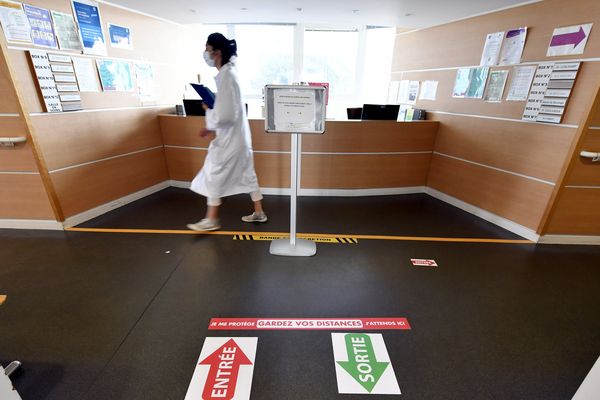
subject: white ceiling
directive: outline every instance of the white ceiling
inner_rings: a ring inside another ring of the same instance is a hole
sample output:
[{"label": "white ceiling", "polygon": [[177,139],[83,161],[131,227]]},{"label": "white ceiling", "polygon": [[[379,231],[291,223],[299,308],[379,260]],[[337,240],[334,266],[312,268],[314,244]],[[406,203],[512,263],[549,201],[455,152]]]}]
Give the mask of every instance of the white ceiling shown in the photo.
[{"label": "white ceiling", "polygon": [[355,26],[362,25],[391,26],[406,28],[424,28],[525,3],[530,3],[535,1],[517,0],[253,0],[117,0],[108,0],[107,3],[118,5],[183,24],[212,23],[295,23]]}]

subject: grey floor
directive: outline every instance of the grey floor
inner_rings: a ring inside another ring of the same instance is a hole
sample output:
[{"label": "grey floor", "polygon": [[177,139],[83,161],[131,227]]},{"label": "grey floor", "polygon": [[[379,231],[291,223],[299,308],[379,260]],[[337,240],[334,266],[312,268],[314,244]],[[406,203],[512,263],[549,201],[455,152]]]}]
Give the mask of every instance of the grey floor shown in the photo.
[{"label": "grey floor", "polygon": [[[272,257],[268,253],[269,242],[235,241],[229,236],[94,233],[0,230],[0,292],[9,296],[0,310],[0,363],[19,358],[25,369],[14,381],[23,399],[183,399],[205,338],[215,336],[254,336],[259,337],[251,399],[292,399],[391,398],[387,396],[337,395],[337,390],[330,332],[207,331],[209,319],[215,317],[407,317],[413,329],[409,331],[382,331],[404,399],[570,399],[600,354],[600,247],[381,241],[362,240],[357,244],[319,244],[315,258]],[[512,234],[425,195],[372,198],[300,198],[299,232],[350,233],[467,237],[516,238]],[[186,190],[168,189],[84,224],[89,227],[180,229],[203,214],[203,201]],[[264,199],[271,219],[267,225],[247,226],[237,220],[248,208],[249,199],[236,195],[224,204],[223,229],[282,231],[287,229],[287,198],[271,196]],[[437,268],[411,267],[410,258],[433,258],[441,265]]]}]

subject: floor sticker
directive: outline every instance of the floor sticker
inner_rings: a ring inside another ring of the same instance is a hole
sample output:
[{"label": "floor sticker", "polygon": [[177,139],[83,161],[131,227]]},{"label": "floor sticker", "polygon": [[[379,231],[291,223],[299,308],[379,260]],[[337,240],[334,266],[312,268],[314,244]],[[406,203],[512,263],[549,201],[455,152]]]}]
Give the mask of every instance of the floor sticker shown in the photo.
[{"label": "floor sticker", "polygon": [[438,264],[434,261],[436,260],[420,259],[411,259],[413,266],[438,266]]},{"label": "floor sticker", "polygon": [[406,318],[318,318],[314,319],[302,318],[292,318],[290,319],[280,318],[212,318],[209,324],[208,330],[331,330],[329,331],[340,330],[411,330],[410,324]]},{"label": "floor sticker", "polygon": [[338,390],[339,394],[393,394],[400,395],[401,393],[388,353],[383,338],[382,334],[346,333],[332,333],[332,339]]},{"label": "floor sticker", "polygon": [[211,400],[215,399],[228,400],[248,400],[250,396],[258,337],[207,337],[205,341],[199,359],[186,395],[185,400]]}]

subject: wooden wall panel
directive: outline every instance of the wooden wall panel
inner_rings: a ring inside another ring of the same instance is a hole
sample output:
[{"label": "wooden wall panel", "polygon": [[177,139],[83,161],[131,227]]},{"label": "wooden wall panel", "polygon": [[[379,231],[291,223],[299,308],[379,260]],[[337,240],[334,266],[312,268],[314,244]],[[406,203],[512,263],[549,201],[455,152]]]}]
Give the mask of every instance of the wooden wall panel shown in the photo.
[{"label": "wooden wall panel", "polygon": [[[456,77],[456,69],[437,71],[413,72],[392,74],[392,80],[435,80],[439,81],[436,101],[418,100],[415,107],[433,111],[442,111],[455,113],[479,115],[518,119],[522,118],[525,102],[505,101],[513,76],[514,67],[507,66],[503,67],[493,67],[492,70],[510,70],[502,103],[492,103],[486,102],[481,99],[453,98],[452,94]],[[577,81],[573,90],[574,95],[570,100],[565,114],[562,123],[576,125],[583,119],[591,100],[595,94],[595,88],[600,79],[600,62],[583,62]]]},{"label": "wooden wall panel", "polygon": [[170,178],[172,180],[190,182],[203,166],[207,151],[205,150],[182,148],[172,148],[166,147],[165,152],[166,160]]},{"label": "wooden wall panel", "polygon": [[437,137],[435,151],[449,155],[541,179],[556,182],[560,174],[562,166],[576,131],[575,129],[558,127],[550,125],[534,124],[477,118],[467,118],[458,116],[433,113],[431,117],[441,122]]},{"label": "wooden wall panel", "polygon": [[[481,55],[487,33],[503,31],[524,26],[530,27],[522,59],[526,61],[538,61],[545,60],[547,47],[554,28],[563,26],[596,21],[600,18],[600,2],[593,0],[578,0],[569,2],[569,7],[559,0],[546,0],[541,2],[494,13],[398,36],[395,46],[394,67],[393,71],[446,67],[479,65]],[[592,32],[583,57],[600,57],[600,37]],[[552,57],[553,61],[572,57],[572,56]],[[411,49],[409,54],[405,49]]]},{"label": "wooden wall panel", "polygon": [[85,113],[66,113],[54,115],[39,115],[31,118],[36,135],[43,151],[49,170],[65,167],[162,145],[162,140],[158,120],[155,109],[125,109],[127,110]]},{"label": "wooden wall panel", "polygon": [[[30,143],[26,142],[25,144],[19,144],[14,147],[0,147],[0,171],[38,172],[37,165],[33,156],[32,148]],[[0,117],[0,137],[28,137],[27,129],[21,117]]]},{"label": "wooden wall panel", "polygon": [[277,188],[290,188],[290,154],[274,154],[254,153],[254,163],[260,187]]},{"label": "wooden wall panel", "polygon": [[66,218],[152,186],[169,179],[164,159],[163,148],[150,151],[65,170],[50,174],[56,190]]},{"label": "wooden wall panel", "polygon": [[600,188],[594,189],[564,188],[561,196],[560,201],[555,210],[547,230],[546,234],[566,234],[589,235],[600,235]]},{"label": "wooden wall panel", "polygon": [[[263,187],[284,188],[289,188],[290,182],[290,157],[286,154],[276,154],[254,153],[254,159],[255,169],[259,181],[259,185]],[[167,147],[165,150],[170,179],[180,181],[190,182],[202,168],[207,153],[206,150],[179,148],[171,148]]]},{"label": "wooden wall panel", "polygon": [[42,180],[38,174],[0,174],[0,219],[26,219],[55,220],[54,214],[49,202]]},{"label": "wooden wall panel", "polygon": [[302,140],[302,152],[403,152],[432,151],[435,139],[438,123],[434,121],[402,122],[389,121],[328,121],[326,125],[326,132],[322,135],[303,135]]},{"label": "wooden wall panel", "polygon": [[[205,118],[201,116],[160,115],[159,118],[163,140],[165,145],[196,147],[208,148],[213,136],[203,138],[199,136],[200,131],[205,127]],[[282,134],[267,134],[264,129],[264,120],[249,120],[250,130],[251,128],[253,149],[256,151],[290,151],[290,136]]]},{"label": "wooden wall panel", "polygon": [[[591,160],[582,158],[575,154],[574,157],[574,165],[566,181],[565,185],[586,186],[600,186],[600,162],[592,162]],[[583,141],[582,150],[600,153],[600,130],[588,130],[586,135]]]},{"label": "wooden wall panel", "polygon": [[261,118],[260,120],[249,120],[249,123],[252,134],[252,139],[253,149],[256,151],[276,151],[289,152],[291,147],[291,136],[287,134],[265,133],[265,122]]},{"label": "wooden wall panel", "polygon": [[427,176],[431,158],[431,154],[401,155],[309,155],[303,154],[302,163],[301,187],[315,189],[353,189],[409,187],[416,186],[425,186],[427,182]]},{"label": "wooden wall panel", "polygon": [[538,228],[547,203],[552,193],[553,186],[491,169],[437,155],[433,155],[428,182],[428,186],[463,201],[534,230]]}]

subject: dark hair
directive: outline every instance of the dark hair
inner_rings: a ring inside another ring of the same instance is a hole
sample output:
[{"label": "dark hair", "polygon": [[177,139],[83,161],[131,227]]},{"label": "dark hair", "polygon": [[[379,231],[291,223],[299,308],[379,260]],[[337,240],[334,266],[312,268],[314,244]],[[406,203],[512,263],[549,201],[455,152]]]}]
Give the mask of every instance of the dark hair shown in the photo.
[{"label": "dark hair", "polygon": [[232,56],[237,56],[237,44],[235,39],[229,40],[223,35],[220,33],[213,33],[208,36],[206,44],[211,46],[215,51],[220,49],[222,56],[222,65],[227,64]]}]

